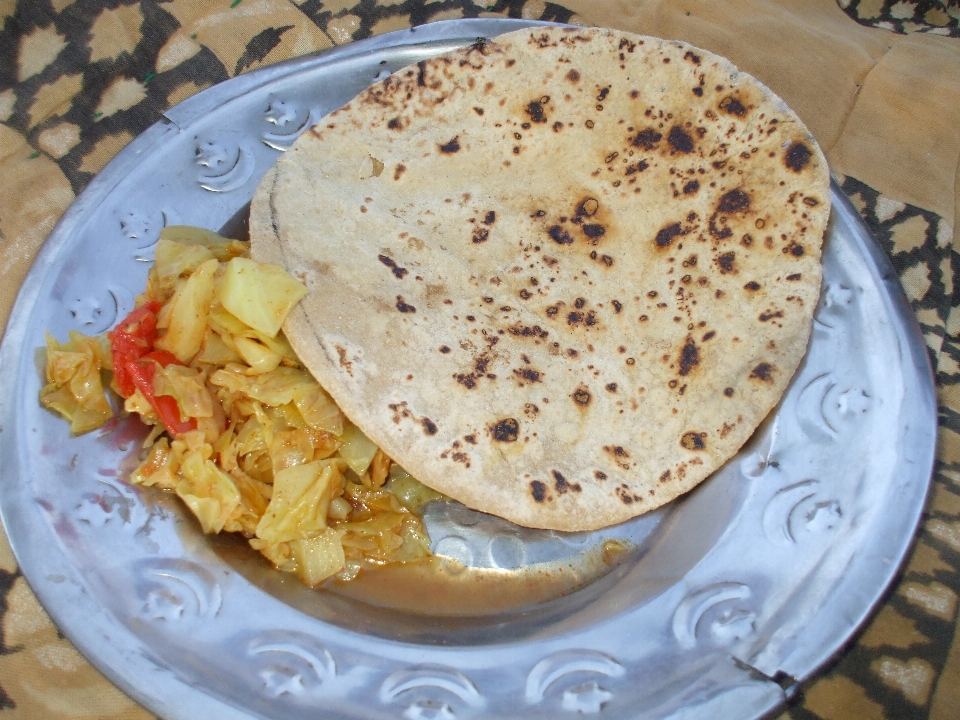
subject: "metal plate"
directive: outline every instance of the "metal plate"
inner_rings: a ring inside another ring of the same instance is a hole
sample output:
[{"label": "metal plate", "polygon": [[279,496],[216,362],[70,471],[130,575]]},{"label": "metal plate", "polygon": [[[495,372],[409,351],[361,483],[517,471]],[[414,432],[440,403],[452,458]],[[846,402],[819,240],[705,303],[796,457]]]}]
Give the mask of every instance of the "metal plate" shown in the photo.
[{"label": "metal plate", "polygon": [[170,112],[117,156],[77,199],[48,240],[21,290],[0,354],[0,510],[21,569],[58,626],[97,667],[143,705],[165,718],[551,718],[596,713],[612,718],[752,718],[771,712],[839,650],[882,596],[909,547],[925,501],[934,455],[936,422],[934,386],[922,337],[889,263],[836,186],[824,257],[824,284],[810,349],[782,403],[741,452],[694,492],[656,513],[598,534],[531,533],[455,506],[434,506],[427,517],[437,550],[506,577],[538,563],[578,563],[605,537],[626,538],[634,549],[606,575],[563,597],[493,614],[467,611],[462,617],[417,614],[309,590],[229,540],[206,538],[173,499],[125,484],[143,430],[130,420],[98,434],[71,439],[67,425],[39,407],[38,351],[48,330],[62,339],[69,330],[102,333],[129,311],[144,282],[160,227],[168,223],[237,226],[261,176],[302,130],[383,75],[416,60],[532,23],[502,20],[462,20],[393,33],[250,73],[198,94]]}]

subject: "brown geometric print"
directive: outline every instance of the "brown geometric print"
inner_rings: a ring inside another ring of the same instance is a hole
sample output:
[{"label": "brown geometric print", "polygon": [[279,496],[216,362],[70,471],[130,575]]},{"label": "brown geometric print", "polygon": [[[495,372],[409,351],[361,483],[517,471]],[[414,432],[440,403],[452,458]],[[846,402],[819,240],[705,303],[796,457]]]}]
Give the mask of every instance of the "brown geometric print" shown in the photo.
[{"label": "brown geometric print", "polygon": [[858,210],[878,242],[889,257],[920,322],[929,349],[939,385],[958,382],[960,369],[953,354],[953,344],[947,331],[952,312],[959,301],[954,281],[960,259],[952,246],[952,227],[934,213],[886,198],[855,178],[844,178],[842,188]]},{"label": "brown geometric print", "polygon": [[[3,618],[9,608],[7,599],[11,592],[15,581],[21,576],[18,569],[10,572],[0,567],[0,618]],[[3,625],[0,625],[0,655],[8,655],[23,649],[23,646],[9,646],[5,635]],[[16,707],[16,704],[0,685],[0,711]]]},{"label": "brown geometric print", "polygon": [[921,32],[960,38],[960,2],[956,0],[837,0],[840,7],[853,19],[861,24],[884,29],[903,34]]}]

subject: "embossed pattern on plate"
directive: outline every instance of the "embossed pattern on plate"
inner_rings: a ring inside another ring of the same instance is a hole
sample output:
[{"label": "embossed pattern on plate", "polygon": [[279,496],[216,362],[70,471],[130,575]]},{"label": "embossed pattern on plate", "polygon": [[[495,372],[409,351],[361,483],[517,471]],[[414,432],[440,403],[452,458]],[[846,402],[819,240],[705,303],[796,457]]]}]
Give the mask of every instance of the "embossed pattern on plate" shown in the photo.
[{"label": "embossed pattern on plate", "polygon": [[605,539],[626,540],[633,549],[604,576],[565,597],[493,615],[427,617],[308,590],[229,539],[204,537],[175,499],[123,483],[145,433],[136,421],[116,422],[100,433],[70,439],[67,426],[39,407],[36,355],[47,330],[62,338],[69,330],[102,333],[133,307],[161,228],[172,223],[237,228],[259,178],[304,129],[386,73],[430,55],[533,23],[466,19],[393,33],[244,75],[190,98],[121,152],[78,198],[47,242],[21,291],[0,352],[0,510],[21,568],[53,619],[92,662],[135,699],[165,718],[278,718],[309,715],[336,718],[552,718],[599,714],[612,718],[754,718],[771,711],[843,645],[882,595],[908,548],[926,496],[934,454],[935,398],[925,347],[892,269],[836,186],[824,257],[824,284],[810,349],[783,401],[742,451],[696,491],[656,513],[599,533],[569,535],[524,530],[455,505],[433,505],[426,516],[436,551],[499,574],[583,557]]}]

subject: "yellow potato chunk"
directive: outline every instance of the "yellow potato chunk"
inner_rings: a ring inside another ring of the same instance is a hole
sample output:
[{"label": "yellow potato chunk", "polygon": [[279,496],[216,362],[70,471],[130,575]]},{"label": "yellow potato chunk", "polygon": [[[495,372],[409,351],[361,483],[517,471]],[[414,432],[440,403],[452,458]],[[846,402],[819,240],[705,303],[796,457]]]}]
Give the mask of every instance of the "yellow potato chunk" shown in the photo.
[{"label": "yellow potato chunk", "polygon": [[217,288],[217,296],[224,308],[251,327],[271,338],[276,336],[289,312],[306,293],[306,288],[278,265],[258,263],[247,258],[237,257],[228,262]]},{"label": "yellow potato chunk", "polygon": [[304,583],[312,587],[317,585],[329,577],[343,570],[345,563],[344,551],[338,535],[335,530],[328,528],[315,537],[290,541],[289,545],[296,565],[294,572]]}]

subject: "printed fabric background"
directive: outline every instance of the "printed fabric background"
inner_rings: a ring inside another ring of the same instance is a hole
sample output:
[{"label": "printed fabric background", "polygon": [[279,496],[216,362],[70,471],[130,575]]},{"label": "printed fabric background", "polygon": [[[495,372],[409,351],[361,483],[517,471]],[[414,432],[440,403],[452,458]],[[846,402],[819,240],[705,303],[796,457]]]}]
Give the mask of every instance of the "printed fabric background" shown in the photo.
[{"label": "printed fabric background", "polygon": [[960,6],[957,2],[936,0],[839,0],[840,5],[850,17],[863,24],[900,33],[908,33],[919,32],[956,37],[960,36],[958,25],[960,18]]},{"label": "printed fabric background", "polygon": [[[262,66],[384,32],[443,19],[484,16],[519,17],[608,26],[689,41],[724,55],[763,80],[795,107],[820,140],[839,182],[891,258],[923,329],[939,387],[940,444],[932,491],[916,542],[899,578],[870,623],[833,665],[806,687],[779,720],[917,719],[946,720],[960,714],[960,635],[956,632],[960,585],[960,314],[957,310],[957,175],[960,141],[955,129],[960,107],[960,4],[955,0],[825,0],[649,2],[645,0],[543,2],[539,0],[434,0],[0,0],[0,328],[4,324],[34,256],[64,210],[114,155],[170,107],[208,86]],[[94,670],[51,623],[20,574],[4,535],[0,534],[0,720],[99,718],[135,720],[152,717]]]}]

